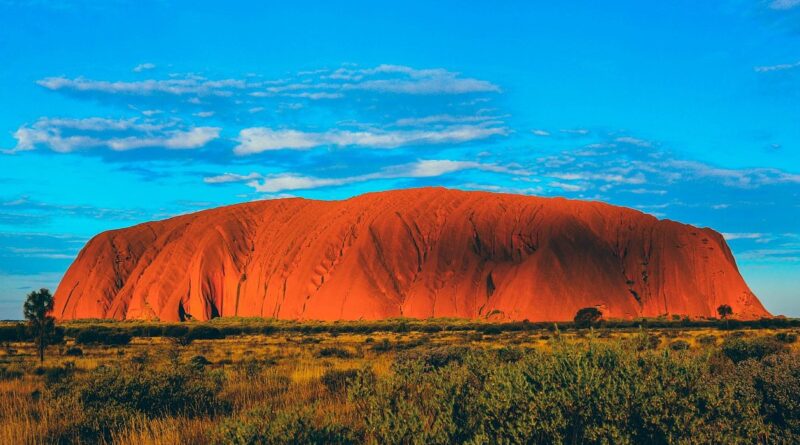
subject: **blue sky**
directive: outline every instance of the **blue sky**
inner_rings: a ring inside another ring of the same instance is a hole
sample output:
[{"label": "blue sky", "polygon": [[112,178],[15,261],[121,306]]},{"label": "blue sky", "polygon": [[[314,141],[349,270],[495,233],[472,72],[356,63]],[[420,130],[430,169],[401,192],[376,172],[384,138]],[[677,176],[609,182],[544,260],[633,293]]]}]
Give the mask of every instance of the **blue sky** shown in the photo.
[{"label": "blue sky", "polygon": [[656,216],[713,228],[725,234],[747,281],[771,312],[800,317],[800,4],[800,0],[705,2],[394,2],[257,2],[223,6],[209,2],[145,1],[0,0],[0,317],[19,318],[25,293],[42,286],[53,288],[86,240],[100,231],[230,203],[287,196],[335,200],[370,191],[428,185],[599,200],[640,209]]}]

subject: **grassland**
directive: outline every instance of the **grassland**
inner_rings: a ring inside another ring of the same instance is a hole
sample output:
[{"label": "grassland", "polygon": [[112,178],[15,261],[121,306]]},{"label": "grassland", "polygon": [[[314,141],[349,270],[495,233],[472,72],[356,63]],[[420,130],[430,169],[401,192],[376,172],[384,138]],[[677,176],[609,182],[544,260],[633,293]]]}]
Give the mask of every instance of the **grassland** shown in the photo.
[{"label": "grassland", "polygon": [[[5,340],[0,351],[0,444],[77,443],[160,444],[255,443],[795,443],[800,437],[800,350],[796,341],[798,329],[789,321],[779,327],[698,325],[652,321],[647,328],[629,324],[585,329],[549,324],[486,324],[453,320],[423,321],[396,320],[382,323],[299,323],[253,320],[216,320],[210,323],[175,326],[150,323],[118,323],[97,320],[63,325],[66,335],[63,344],[50,347],[42,367],[31,343]],[[117,345],[102,344],[108,331],[124,334]]]}]

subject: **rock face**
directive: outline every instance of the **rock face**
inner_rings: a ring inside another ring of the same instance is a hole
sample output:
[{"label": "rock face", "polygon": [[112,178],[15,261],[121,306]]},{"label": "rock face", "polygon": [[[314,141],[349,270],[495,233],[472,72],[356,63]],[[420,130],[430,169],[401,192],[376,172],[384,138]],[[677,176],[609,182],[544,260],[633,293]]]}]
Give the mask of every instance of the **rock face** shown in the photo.
[{"label": "rock face", "polygon": [[661,315],[716,316],[716,307],[728,303],[738,319],[770,316],[740,276],[731,252],[719,232],[656,218],[630,209],[594,202],[430,188],[372,193],[341,201],[315,201],[296,198],[253,202],[214,209],[98,234],[84,247],[56,290],[54,315],[59,319],[96,318],[181,320],[190,318],[203,320],[219,316],[252,316],[316,320],[451,317],[552,321],[571,320],[581,307],[598,307],[606,318],[656,317]]}]

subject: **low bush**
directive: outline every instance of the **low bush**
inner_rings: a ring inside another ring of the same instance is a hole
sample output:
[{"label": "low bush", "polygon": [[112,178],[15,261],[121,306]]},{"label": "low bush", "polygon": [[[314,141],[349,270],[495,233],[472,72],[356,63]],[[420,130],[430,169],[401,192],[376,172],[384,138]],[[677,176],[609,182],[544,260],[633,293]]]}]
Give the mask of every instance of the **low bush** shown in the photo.
[{"label": "low bush", "polygon": [[24,371],[21,367],[12,365],[0,365],[0,380],[14,380],[21,379],[24,375]]},{"label": "low bush", "polygon": [[211,364],[211,363],[207,358],[202,355],[194,355],[189,361],[189,365],[194,368],[198,369],[202,369],[207,366]]},{"label": "low bush", "polygon": [[222,384],[222,374],[206,371],[190,366],[182,366],[153,369],[146,368],[137,370],[115,366],[113,367],[101,366],[85,375],[65,382],[53,390],[58,396],[74,397],[85,408],[95,408],[100,409],[108,405],[115,405],[139,412],[150,417],[154,417],[166,414],[192,416],[226,411],[226,404],[217,398]]},{"label": "low bush", "polygon": [[729,337],[722,343],[722,352],[735,363],[750,359],[760,360],[770,355],[786,352],[788,347],[783,343],[773,337],[759,337],[752,339]]},{"label": "low bush", "polygon": [[32,339],[32,338],[24,323],[15,323],[11,324],[0,324],[0,342],[13,342],[28,341]]},{"label": "low bush", "polygon": [[182,325],[167,325],[163,327],[163,337],[177,338],[186,336],[189,332],[189,327]]},{"label": "low bush", "polygon": [[223,374],[185,365],[164,368],[138,368],[101,366],[83,375],[71,375],[50,386],[50,397],[55,403],[56,412],[68,423],[55,442],[64,443],[86,443],[111,442],[112,434],[137,418],[156,418],[166,416],[178,416],[193,417],[228,413],[230,405],[218,396],[222,388]]},{"label": "low bush", "polygon": [[306,444],[333,445],[342,444],[363,443],[352,427],[336,422],[329,417],[320,417],[315,414],[315,410],[313,406],[296,407],[275,411],[271,406],[257,408],[240,417],[224,421],[214,432],[211,440],[213,444],[226,445],[283,445]]},{"label": "low bush", "polygon": [[690,349],[690,345],[687,341],[681,340],[676,340],[672,342],[671,342],[669,346],[670,349],[674,351],[682,351]]},{"label": "low bush", "polygon": [[215,327],[203,325],[199,325],[191,328],[186,335],[190,340],[210,340],[221,339],[225,337],[225,336],[221,330]]},{"label": "low bush", "polygon": [[504,347],[496,350],[497,357],[500,361],[508,363],[513,363],[518,361],[522,359],[524,355],[523,351],[519,348],[511,347]]},{"label": "low bush", "polygon": [[68,361],[64,366],[60,366],[44,368],[42,374],[45,378],[45,382],[50,385],[55,384],[67,379],[73,375],[75,371],[74,363]]},{"label": "low bush", "polygon": [[697,337],[697,342],[702,345],[707,346],[711,346],[716,345],[717,341],[717,337],[713,335],[702,335]]},{"label": "low bush", "polygon": [[317,351],[317,357],[324,358],[334,357],[337,358],[350,358],[354,355],[351,351],[340,347],[325,347]]},{"label": "low bush", "polygon": [[794,343],[797,341],[797,334],[792,332],[781,332],[777,334],[776,334],[775,338],[779,341],[783,343],[789,344]]},{"label": "low bush", "polygon": [[383,338],[382,340],[378,342],[373,344],[372,349],[373,351],[380,352],[387,352],[392,350],[393,346],[390,340],[386,338]]},{"label": "low bush", "polygon": [[129,344],[132,338],[130,333],[105,327],[93,327],[82,329],[75,338],[75,344],[90,344],[113,345],[125,345]]},{"label": "low bush", "polygon": [[462,363],[471,352],[472,350],[465,346],[440,346],[415,353],[407,354],[399,358],[400,361],[418,360],[428,367],[436,369],[444,367],[451,363]]},{"label": "low bush", "polygon": [[65,354],[63,355],[76,357],[83,356],[83,351],[81,348],[75,347],[70,347],[63,353]]},{"label": "low bush", "polygon": [[321,381],[328,391],[335,394],[344,392],[352,381],[357,377],[358,371],[354,369],[341,370],[333,369],[325,372],[321,378]]}]

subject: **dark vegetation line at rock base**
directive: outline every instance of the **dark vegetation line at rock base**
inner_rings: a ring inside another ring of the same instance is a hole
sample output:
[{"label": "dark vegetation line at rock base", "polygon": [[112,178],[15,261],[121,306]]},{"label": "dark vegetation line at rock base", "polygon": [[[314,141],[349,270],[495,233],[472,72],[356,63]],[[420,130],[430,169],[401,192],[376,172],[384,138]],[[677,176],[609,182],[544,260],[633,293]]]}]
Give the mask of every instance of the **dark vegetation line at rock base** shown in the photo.
[{"label": "dark vegetation line at rock base", "polygon": [[[190,334],[197,339],[213,339],[230,335],[288,333],[346,333],[474,331],[489,334],[507,332],[534,331],[552,331],[556,329],[596,329],[627,330],[640,328],[679,329],[718,329],[722,330],[784,328],[800,328],[800,319],[777,317],[743,321],[734,319],[720,320],[693,320],[685,318],[678,320],[659,319],[603,320],[589,324],[570,322],[531,322],[525,321],[503,322],[489,322],[454,319],[419,320],[415,319],[394,319],[375,321],[341,321],[335,322],[295,321],[255,318],[230,318],[222,317],[203,322],[170,323],[142,321],[123,321],[94,319],[78,320],[60,323],[56,329],[63,336],[78,339],[85,343],[100,342],[125,344],[132,337],[182,337]],[[31,335],[23,322],[0,322],[0,341],[30,341]]]}]

